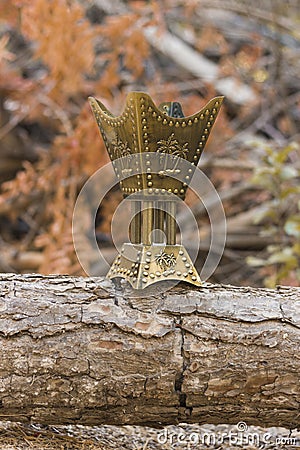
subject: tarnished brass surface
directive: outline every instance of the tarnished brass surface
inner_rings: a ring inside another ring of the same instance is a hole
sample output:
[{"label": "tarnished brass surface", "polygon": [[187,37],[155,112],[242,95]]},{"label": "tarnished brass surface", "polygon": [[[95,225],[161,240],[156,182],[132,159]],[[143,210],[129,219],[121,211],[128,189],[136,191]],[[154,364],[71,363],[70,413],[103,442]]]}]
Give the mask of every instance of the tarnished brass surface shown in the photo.
[{"label": "tarnished brass surface", "polygon": [[[173,117],[168,115],[167,110],[181,116],[182,112],[180,105],[176,102],[164,103],[160,105],[162,110],[154,104],[152,100],[147,94],[140,92],[132,92],[127,95],[124,111],[120,116],[113,116],[99,100],[90,97],[90,103],[110,157],[113,162],[119,158],[128,157],[114,166],[124,196],[143,190],[143,195],[157,193],[164,195],[169,191],[183,199],[191,176],[187,174],[185,183],[170,177],[177,168],[182,157],[196,167],[222,103],[224,97],[217,97],[209,101],[199,112],[187,117]],[[130,164],[131,155],[139,153],[152,153],[153,151],[162,156],[161,174],[151,173],[151,165],[142,167],[142,174],[127,176],[134,172]],[[166,167],[169,161],[163,158],[164,154],[173,156],[173,167]],[[174,105],[179,105],[176,109]]]},{"label": "tarnished brass surface", "polygon": [[158,281],[176,280],[188,282],[198,286],[201,285],[201,280],[185,248],[181,245],[171,245],[159,244],[145,245],[141,244],[137,245],[127,243],[123,245],[120,253],[115,260],[108,274],[109,278],[121,277],[126,279],[135,289],[143,289]]},{"label": "tarnished brass surface", "polygon": [[132,201],[132,209],[133,217],[132,221],[130,225],[130,238],[131,242],[137,244],[141,242],[142,219],[141,212],[141,202],[139,201]]},{"label": "tarnished brass surface", "polygon": [[[157,107],[145,92],[132,92],[127,95],[124,111],[118,116],[113,116],[101,102],[93,97],[89,98],[91,106],[125,198],[131,194],[133,218],[129,229],[131,244],[124,244],[123,253],[118,256],[109,272],[108,277],[122,277],[127,279],[135,289],[141,289],[161,279],[183,280],[198,285],[200,279],[185,249],[176,243],[176,197],[184,200],[187,188],[193,175],[193,166],[196,167],[222,103],[224,97],[217,97],[211,100],[198,112],[190,116],[184,117],[181,106],[178,102],[166,102]],[[188,161],[190,165],[179,164],[183,160]],[[156,154],[156,164],[150,156]]]}]

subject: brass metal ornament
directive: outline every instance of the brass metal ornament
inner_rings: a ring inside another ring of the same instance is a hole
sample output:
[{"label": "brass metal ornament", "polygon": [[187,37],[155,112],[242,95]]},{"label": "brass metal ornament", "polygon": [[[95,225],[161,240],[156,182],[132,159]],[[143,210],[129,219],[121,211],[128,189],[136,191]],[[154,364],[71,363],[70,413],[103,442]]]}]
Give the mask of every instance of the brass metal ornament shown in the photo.
[{"label": "brass metal ornament", "polygon": [[127,95],[125,107],[121,115],[115,116],[97,99],[90,96],[89,100],[120,185],[124,198],[129,197],[132,207],[132,218],[129,231],[130,242],[124,244],[119,254],[113,263],[107,275],[108,278],[123,277],[136,289],[142,289],[160,280],[171,280],[184,281],[197,285],[201,284],[200,278],[184,246],[176,243],[176,204],[185,198],[186,191],[204,148],[223,101],[223,97],[212,98],[198,113],[185,117],[179,102],[165,102],[157,107],[148,94],[141,92],[132,92]]}]

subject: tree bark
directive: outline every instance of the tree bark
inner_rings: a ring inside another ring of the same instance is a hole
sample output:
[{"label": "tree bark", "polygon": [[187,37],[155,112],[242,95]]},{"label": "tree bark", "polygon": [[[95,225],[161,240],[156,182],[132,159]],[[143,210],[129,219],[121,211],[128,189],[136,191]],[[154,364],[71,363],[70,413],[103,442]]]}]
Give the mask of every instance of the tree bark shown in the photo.
[{"label": "tree bark", "polygon": [[27,421],[50,424],[139,424],[155,426],[181,422],[218,423],[236,423],[242,420],[249,425],[299,427],[300,377],[300,289],[281,287],[275,290],[205,284],[197,289],[182,284],[163,293],[135,297],[133,291],[101,278],[78,278],[66,276],[53,276],[2,274],[0,280],[0,420]]}]

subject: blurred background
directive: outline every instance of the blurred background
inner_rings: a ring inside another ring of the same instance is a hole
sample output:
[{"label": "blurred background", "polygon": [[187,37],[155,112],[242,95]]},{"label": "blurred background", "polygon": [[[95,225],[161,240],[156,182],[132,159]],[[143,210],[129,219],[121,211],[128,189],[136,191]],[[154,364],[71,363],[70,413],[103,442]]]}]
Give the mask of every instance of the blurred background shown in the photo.
[{"label": "blurred background", "polygon": [[[115,114],[121,113],[127,92],[138,90],[148,92],[156,103],[175,100],[181,102],[185,115],[196,112],[215,95],[225,95],[226,98],[199,165],[214,184],[222,200],[227,218],[227,243],[221,262],[210,282],[273,287],[277,284],[300,285],[300,152],[299,148],[300,100],[300,0],[209,0],[124,1],[120,0],[0,0],[0,272],[24,272],[59,273],[84,275],[75,253],[72,238],[72,215],[77,196],[85,182],[96,170],[108,162],[108,156],[87,101],[89,95],[95,96]],[[116,253],[111,240],[110,224],[112,216],[122,197],[117,185],[106,197],[99,208],[96,224],[98,244],[110,262]],[[201,269],[209,247],[210,237],[209,220],[200,200],[190,190],[186,200],[198,221],[201,240],[196,266]],[[88,252],[88,243],[83,240],[82,246]]]}]

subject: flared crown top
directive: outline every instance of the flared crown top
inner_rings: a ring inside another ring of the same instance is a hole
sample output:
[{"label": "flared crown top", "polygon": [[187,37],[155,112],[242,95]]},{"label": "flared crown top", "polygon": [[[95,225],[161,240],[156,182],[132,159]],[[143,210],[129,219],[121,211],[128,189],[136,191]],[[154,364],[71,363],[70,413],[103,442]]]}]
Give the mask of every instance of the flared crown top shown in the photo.
[{"label": "flared crown top", "polygon": [[[178,102],[165,102],[157,107],[149,95],[142,92],[132,92],[127,95],[124,111],[119,116],[115,116],[97,99],[89,97],[90,103],[109,155],[112,161],[124,195],[128,195],[146,189],[150,195],[153,190],[164,192],[171,192],[183,198],[188,184],[179,180],[173,180],[171,189],[169,179],[175,171],[180,171],[179,159],[184,160],[195,166],[197,165],[221,106],[224,97],[220,96],[212,99],[199,111],[192,115],[185,117]],[[160,168],[160,174],[151,173],[151,162],[154,158]],[[142,154],[144,158],[138,159],[137,154]]]}]

